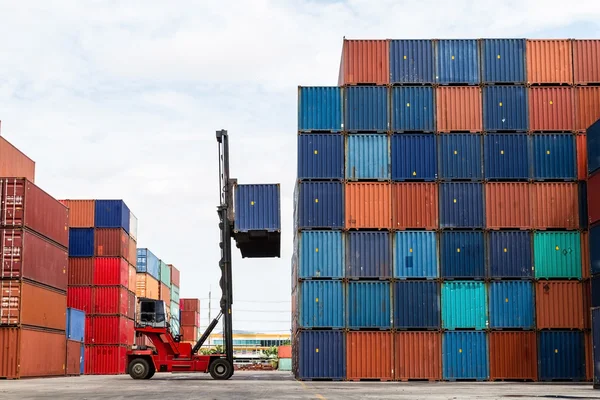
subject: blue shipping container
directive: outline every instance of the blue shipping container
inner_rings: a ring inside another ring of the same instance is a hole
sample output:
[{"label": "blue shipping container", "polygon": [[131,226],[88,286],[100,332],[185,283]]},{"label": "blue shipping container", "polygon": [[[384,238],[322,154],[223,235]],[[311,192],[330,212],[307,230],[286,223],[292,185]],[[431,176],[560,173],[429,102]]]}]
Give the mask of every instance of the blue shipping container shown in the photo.
[{"label": "blue shipping container", "polygon": [[442,356],[443,372],[443,379],[448,380],[474,379],[479,380],[484,380],[489,378],[489,370],[488,349],[487,334],[483,332],[464,332],[445,332],[443,335],[443,352]]},{"label": "blue shipping container", "polygon": [[85,367],[85,347],[84,343],[81,344],[80,357],[80,374],[83,375],[84,375]]},{"label": "blue shipping container", "polygon": [[95,200],[95,228],[123,228],[128,234],[130,227],[130,211],[129,209],[123,200]]},{"label": "blue shipping container", "polygon": [[526,50],[525,39],[484,39],[481,41],[482,75],[483,83],[524,83],[526,79],[525,67],[525,56]]},{"label": "blue shipping container", "polygon": [[434,83],[434,48],[433,41],[429,40],[391,40],[389,45],[390,51],[390,84],[400,83],[402,84],[421,83]]},{"label": "blue shipping container", "polygon": [[69,228],[69,257],[94,257],[94,228]]},{"label": "blue shipping container", "polygon": [[388,136],[385,134],[360,134],[356,135],[348,135],[346,141],[346,178],[350,180],[370,179],[385,180],[389,180],[390,176],[390,152]]},{"label": "blue shipping container", "polygon": [[345,266],[346,264],[346,277],[355,278],[387,278],[391,277],[391,267],[392,261],[390,236],[388,232],[348,232],[347,237]]},{"label": "blue shipping container", "polygon": [[388,130],[388,92],[387,87],[379,86],[348,87],[345,92],[346,99],[345,104],[345,127],[347,131],[354,132],[383,132]]},{"label": "blue shipping container", "polygon": [[235,205],[235,209],[234,230],[238,232],[259,231],[263,231],[276,232],[281,230],[280,201],[280,184],[239,184],[234,187]]},{"label": "blue shipping container", "polygon": [[590,279],[591,287],[591,307],[595,308],[596,307],[600,307],[600,276],[594,276]]},{"label": "blue shipping container", "polygon": [[600,273],[600,225],[597,225],[589,229],[589,238],[590,260],[590,266],[591,274],[595,275]]},{"label": "blue shipping container", "polygon": [[534,329],[534,303],[533,286],[531,281],[520,281],[502,281],[490,283],[489,290],[489,316],[491,328],[513,328]]},{"label": "blue shipping container", "polygon": [[528,108],[527,89],[523,86],[485,86],[483,89],[483,109],[484,131],[519,131],[524,132],[528,130]]},{"label": "blue shipping container", "polygon": [[338,182],[301,182],[299,185],[298,211],[299,215],[298,220],[298,228],[344,228],[344,213],[343,184]]},{"label": "blue shipping container", "polygon": [[140,273],[147,273],[156,279],[160,281],[160,264],[159,260],[151,251],[146,248],[137,248],[137,258],[136,271]]},{"label": "blue shipping container", "polygon": [[344,289],[342,281],[304,281],[300,283],[301,290],[300,311],[300,327],[313,328],[325,327],[332,328],[343,328],[345,315],[344,296]]},{"label": "blue shipping container", "polygon": [[436,46],[436,57],[437,61],[436,78],[437,83],[445,84],[450,83],[477,84],[480,82],[479,75],[479,59],[478,44],[476,40],[438,40]]},{"label": "blue shipping container", "polygon": [[476,134],[445,134],[438,137],[439,161],[439,177],[443,180],[466,179],[477,180],[481,180],[483,175],[482,150],[482,135]]},{"label": "blue shipping container", "polygon": [[446,231],[441,233],[440,253],[441,267],[441,276],[444,278],[485,278],[485,256],[484,233],[480,231],[458,231],[450,232]]},{"label": "blue shipping container", "polygon": [[437,177],[437,163],[436,136],[429,134],[395,134],[391,136],[391,152],[392,180],[396,181],[417,180],[434,181]]},{"label": "blue shipping container", "polygon": [[586,133],[587,148],[588,168],[588,172],[590,175],[597,170],[600,169],[600,119],[593,124],[589,127]]},{"label": "blue shipping container", "polygon": [[303,231],[300,235],[299,276],[301,278],[319,277],[324,278],[343,278],[344,274],[344,242],[341,231]]},{"label": "blue shipping container", "polygon": [[394,278],[435,278],[439,277],[438,267],[437,246],[437,239],[436,232],[430,231],[404,231],[395,233],[395,237],[394,250],[395,254],[394,259]]},{"label": "blue shipping container", "polygon": [[559,134],[555,135],[543,134],[534,134],[532,138],[533,168],[533,175],[534,179],[563,179],[576,180],[575,144],[575,137],[570,134]]},{"label": "blue shipping container", "polygon": [[600,308],[592,309],[592,333],[593,363],[593,379],[594,389],[597,389],[600,384]]},{"label": "blue shipping container", "polygon": [[396,132],[412,131],[435,132],[435,119],[434,90],[430,87],[408,87],[394,87],[392,90],[392,130]]},{"label": "blue shipping container", "polygon": [[356,281],[348,283],[348,328],[391,328],[390,320],[391,318],[390,311],[390,301],[391,295],[389,282]]},{"label": "blue shipping container", "polygon": [[539,333],[539,377],[540,381],[560,380],[572,379],[577,380],[581,380],[585,379],[585,363],[584,336],[583,332],[565,331],[543,331]]},{"label": "blue shipping container", "polygon": [[473,329],[482,330],[488,328],[487,313],[487,294],[484,282],[464,281],[455,281],[453,282],[445,282],[442,286],[442,325],[444,329]]},{"label": "blue shipping container", "polygon": [[438,282],[428,281],[408,281],[394,283],[394,327],[401,328],[440,329],[440,286]]},{"label": "blue shipping container", "polygon": [[484,160],[485,178],[494,180],[499,179],[505,180],[509,179],[516,180],[524,180],[529,178],[529,136],[526,134],[516,134],[489,134],[484,136]]},{"label": "blue shipping container", "polygon": [[344,137],[340,135],[314,134],[306,134],[302,135],[298,135],[298,179],[344,179]]},{"label": "blue shipping container", "polygon": [[483,186],[482,183],[442,183],[440,186],[440,228],[484,228]]},{"label": "blue shipping container", "polygon": [[343,98],[343,88],[337,87],[298,87],[298,130],[307,132],[316,131],[341,132],[343,129],[343,112],[342,108]]},{"label": "blue shipping container", "polygon": [[519,231],[496,231],[490,232],[488,242],[489,246],[488,251],[490,274],[491,278],[533,278],[532,247],[531,237],[529,232]]},{"label": "blue shipping container", "polygon": [[85,312],[77,309],[71,308],[67,308],[66,313],[66,328],[67,339],[75,341],[83,342],[85,337]]},{"label": "blue shipping container", "polygon": [[578,198],[579,202],[579,221],[580,229],[584,230],[588,229],[589,222],[587,190],[587,181],[578,181],[578,186],[579,194]]},{"label": "blue shipping container", "polygon": [[327,379],[340,380],[345,379],[346,374],[345,339],[345,334],[341,331],[302,331],[298,333],[299,337],[298,342],[298,379]]}]

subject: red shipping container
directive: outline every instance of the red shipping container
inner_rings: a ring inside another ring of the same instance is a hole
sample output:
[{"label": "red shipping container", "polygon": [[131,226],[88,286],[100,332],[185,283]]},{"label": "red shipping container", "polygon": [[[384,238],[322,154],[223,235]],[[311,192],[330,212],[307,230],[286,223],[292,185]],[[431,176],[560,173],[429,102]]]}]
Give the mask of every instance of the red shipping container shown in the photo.
[{"label": "red shipping container", "polygon": [[531,228],[530,184],[526,183],[501,182],[501,183],[485,183],[486,213],[486,225],[488,229],[500,229],[504,228],[527,229]]},{"label": "red shipping container", "polygon": [[290,345],[285,345],[283,346],[279,346],[278,349],[278,358],[292,358],[292,346]]},{"label": "red shipping container", "polygon": [[416,379],[423,380],[442,380],[442,350],[441,352],[442,334],[439,332],[399,332],[394,335],[395,339],[395,380],[404,381]]},{"label": "red shipping container", "polygon": [[66,349],[66,362],[65,364],[66,368],[65,372],[67,376],[80,376],[81,358],[81,349],[82,343],[77,341],[67,340]]},{"label": "red shipping container", "polygon": [[127,288],[119,286],[108,286],[106,287],[93,287],[93,303],[92,314],[117,315],[128,315],[130,307],[129,305],[130,297]]},{"label": "red shipping container", "polygon": [[600,83],[600,40],[574,40],[572,44],[573,48],[574,83],[577,85],[593,83]]},{"label": "red shipping container", "polygon": [[200,312],[200,300],[198,299],[186,298],[184,299],[180,299],[180,304],[182,308],[183,306],[182,310],[187,311],[193,311]]},{"label": "red shipping container", "polygon": [[134,329],[134,321],[122,316],[92,316],[89,323],[90,329],[90,335],[87,337],[86,344],[97,345],[133,345],[135,336]]},{"label": "red shipping container", "polygon": [[180,272],[176,267],[171,264],[169,264],[169,266],[171,270],[171,284],[175,286],[180,287]]},{"label": "red shipping container", "polygon": [[436,89],[436,118],[438,131],[443,133],[450,132],[481,132],[483,127],[482,122],[482,96],[480,87],[443,86]]},{"label": "red shipping container", "polygon": [[60,202],[69,208],[69,226],[76,228],[95,228],[95,200],[61,200]]},{"label": "red shipping container", "polygon": [[129,254],[129,237],[123,229],[119,228],[97,228],[95,231],[95,255],[105,257],[122,257],[128,260]]},{"label": "red shipping container", "polygon": [[600,87],[578,87],[574,89],[575,91],[576,129],[580,132],[584,132],[595,122],[600,118]]},{"label": "red shipping container", "polygon": [[0,281],[0,325],[24,325],[65,331],[66,327],[66,315],[67,299],[65,293],[24,281],[12,280]]},{"label": "red shipping container", "polygon": [[527,40],[526,48],[527,56],[527,84],[546,84],[550,83],[561,84],[573,84],[572,45],[572,41],[568,39],[562,40]]},{"label": "red shipping container", "polygon": [[194,326],[181,326],[180,331],[181,334],[183,338],[182,341],[191,342],[196,342],[198,339],[198,327]]},{"label": "red shipping container", "polygon": [[127,261],[131,264],[136,264],[137,262],[137,242],[131,237],[129,237]]},{"label": "red shipping container", "polygon": [[86,346],[85,351],[85,375],[111,375],[124,374],[126,369],[127,357],[127,347],[123,346],[112,346],[108,345]]},{"label": "red shipping container", "polygon": [[0,136],[0,177],[22,177],[27,178],[30,182],[35,182],[35,162],[28,157],[5,139],[4,137]]},{"label": "red shipping container", "polygon": [[94,257],[70,257],[68,260],[68,276],[69,274],[68,283],[69,286],[78,285],[92,285],[94,277]]},{"label": "red shipping container", "polygon": [[142,346],[150,347],[154,347],[153,343],[152,342],[147,336],[143,335],[141,336],[133,338],[135,339],[135,345],[139,347]]},{"label": "red shipping container", "polygon": [[391,228],[391,184],[387,183],[361,182],[359,183],[347,183],[345,186],[345,210],[346,222],[345,227],[349,229],[358,228],[385,229]]},{"label": "red shipping container", "polygon": [[538,329],[584,329],[584,314],[583,287],[580,282],[562,281],[539,281],[536,285],[536,321]]},{"label": "red shipping container", "polygon": [[0,256],[0,279],[17,279],[24,278],[34,281],[65,291],[67,287],[67,280],[68,254],[65,249],[29,231],[22,229],[0,229],[0,245],[2,249]]},{"label": "red shipping container", "polygon": [[69,220],[67,207],[27,180],[20,178],[0,178],[0,225],[5,227],[28,228],[66,248],[68,246],[69,234],[68,230]]},{"label": "red shipping container", "polygon": [[600,203],[600,172],[597,172],[589,177],[587,184],[588,208],[588,216],[590,225],[600,221],[600,207],[598,206]]},{"label": "red shipping container", "polygon": [[587,137],[585,133],[576,135],[577,166],[577,174],[578,180],[587,180],[588,171],[587,154]]},{"label": "red shipping container", "polygon": [[125,259],[116,257],[97,257],[94,261],[94,285],[118,285],[128,287],[129,285],[129,265]]},{"label": "red shipping container", "polygon": [[574,113],[573,88],[569,87],[534,87],[529,89],[529,94],[528,98],[529,104],[530,131],[552,132],[555,131],[561,132],[575,130]]},{"label": "red shipping container", "polygon": [[393,352],[392,333],[380,331],[372,332],[363,331],[365,332],[349,332],[346,337],[347,375],[347,380],[374,379],[378,379],[384,381],[392,380],[393,376]]},{"label": "red shipping container", "polygon": [[74,308],[84,311],[87,314],[92,314],[93,304],[92,287],[86,286],[72,286],[67,289],[67,307]]},{"label": "red shipping container", "polygon": [[338,81],[339,86],[345,85],[364,84],[373,84],[384,85],[389,83],[389,42],[386,40],[348,40],[344,39]]},{"label": "red shipping container", "polygon": [[579,225],[579,214],[578,187],[577,183],[535,183],[530,186],[531,189],[532,219],[533,228],[542,230],[559,228],[562,229],[578,229]]},{"label": "red shipping container", "polygon": [[184,309],[184,299],[180,298],[179,308],[182,312]]},{"label": "red shipping container", "polygon": [[392,185],[392,227],[399,230],[412,229],[424,229],[433,230],[437,229],[439,225],[438,216],[438,186],[434,183],[398,183]]},{"label": "red shipping container", "polygon": [[490,332],[489,337],[490,365],[490,380],[537,380],[537,343],[536,332]]},{"label": "red shipping container", "polygon": [[199,312],[191,311],[181,311],[180,314],[180,325],[183,326],[194,326],[199,327],[200,325],[200,316]]}]

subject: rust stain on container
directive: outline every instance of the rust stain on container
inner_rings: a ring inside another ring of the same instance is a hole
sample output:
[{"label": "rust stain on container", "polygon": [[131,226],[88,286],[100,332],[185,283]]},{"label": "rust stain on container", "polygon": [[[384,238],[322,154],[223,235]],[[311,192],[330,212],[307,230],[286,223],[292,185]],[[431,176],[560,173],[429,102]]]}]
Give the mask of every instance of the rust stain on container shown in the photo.
[{"label": "rust stain on container", "polygon": [[136,293],[135,291],[137,297],[144,297],[159,300],[159,281],[149,275],[145,273],[137,273],[136,276]]},{"label": "rust stain on container", "polygon": [[536,320],[538,329],[584,329],[583,294],[583,287],[580,282],[562,281],[539,281],[536,285]]},{"label": "rust stain on container", "polygon": [[533,87],[529,89],[529,97],[528,95],[529,107],[530,130],[535,131],[571,131],[575,130],[574,115],[573,87]]},{"label": "rust stain on container", "polygon": [[441,380],[442,376],[441,346],[442,336],[441,332],[399,332],[394,335],[395,339],[395,366],[394,370],[395,376],[395,380],[404,381],[411,379]]},{"label": "rust stain on container", "polygon": [[572,55],[572,41],[568,39],[564,40],[527,40],[526,50],[527,68],[527,82],[530,84],[573,84]]},{"label": "rust stain on container", "polygon": [[68,270],[68,285],[93,285],[94,267],[94,258],[90,257],[69,257],[68,261],[69,265]]},{"label": "rust stain on container", "polygon": [[11,280],[9,281],[0,281],[1,298],[0,299],[0,325],[25,325],[60,330],[66,330],[66,314],[67,300],[66,293],[57,291],[30,283],[22,281]]},{"label": "rust stain on container", "polygon": [[582,279],[586,279],[590,278],[590,274],[591,266],[590,261],[589,238],[589,233],[586,231],[582,231],[580,237],[581,243],[582,275]]},{"label": "rust stain on container", "polygon": [[575,92],[576,130],[580,132],[584,132],[595,122],[600,118],[600,87],[593,87],[578,87],[574,88]]},{"label": "rust stain on container", "polygon": [[577,229],[579,226],[579,214],[578,191],[577,183],[534,183],[531,186],[532,223],[534,229],[552,229],[556,228],[569,229]]},{"label": "rust stain on container", "polygon": [[392,357],[393,351],[392,334],[389,332],[351,332],[347,333],[346,343],[347,359],[347,379],[351,380],[370,379],[391,380],[393,377],[393,364]]},{"label": "rust stain on container", "polygon": [[482,100],[481,89],[478,87],[451,87],[443,86],[436,89],[436,106],[437,126],[439,132],[450,132],[454,131],[459,132],[478,132],[482,131]]},{"label": "rust stain on container", "polygon": [[573,48],[574,83],[579,84],[600,83],[600,40],[574,40],[572,44]]},{"label": "rust stain on container", "polygon": [[487,183],[485,186],[486,202],[486,219],[487,229],[513,228],[530,229],[531,223],[530,185],[526,183]]},{"label": "rust stain on container", "polygon": [[392,212],[393,216],[392,227],[395,229],[407,229],[416,228],[432,230],[437,229],[439,225],[438,214],[438,186],[434,183],[398,183],[392,185]]},{"label": "rust stain on container", "polygon": [[7,177],[24,177],[33,183],[35,180],[35,162],[28,157],[9,142],[5,138],[0,136],[0,176]]},{"label": "rust stain on container", "polygon": [[[578,134],[576,137],[577,166],[577,175],[579,180],[587,180],[588,169],[587,156],[587,137],[585,133],[583,134]],[[600,104],[599,107],[600,110]]]},{"label": "rust stain on container", "polygon": [[365,84],[365,83],[383,85],[389,83],[389,41],[385,40],[344,40],[341,59],[338,82],[340,86],[344,85]]},{"label": "rust stain on container", "polygon": [[66,349],[66,368],[65,373],[69,376],[75,376],[80,375],[81,349],[82,343],[77,341],[67,340]]},{"label": "rust stain on container", "polygon": [[345,210],[346,222],[345,227],[349,229],[358,228],[389,229],[391,226],[391,183],[362,183],[349,183],[345,185]]},{"label": "rust stain on container", "polygon": [[537,380],[537,343],[536,332],[491,332],[489,335],[490,367],[490,380]]},{"label": "rust stain on container", "polygon": [[[122,257],[128,260],[129,256],[129,237],[123,229],[119,228],[97,228],[94,233],[95,237],[95,255],[105,257]],[[136,255],[136,261],[137,259],[137,253]]]},{"label": "rust stain on container", "polygon": [[60,200],[64,205],[69,208],[69,226],[76,228],[93,228],[95,220],[95,200]]}]

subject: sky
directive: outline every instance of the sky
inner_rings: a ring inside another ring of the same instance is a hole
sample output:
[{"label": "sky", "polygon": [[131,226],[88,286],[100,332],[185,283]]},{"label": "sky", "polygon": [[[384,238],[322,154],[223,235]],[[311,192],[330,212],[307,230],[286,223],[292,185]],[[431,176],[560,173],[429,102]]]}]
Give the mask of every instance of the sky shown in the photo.
[{"label": "sky", "polygon": [[234,250],[234,329],[265,332],[290,331],[293,186],[296,173],[297,86],[336,85],[343,38],[359,39],[522,37],[535,38],[600,38],[600,0],[448,0],[392,1],[388,0],[190,1],[121,0],[51,1],[31,0],[26,2],[0,1],[0,106],[1,134],[36,161],[36,183],[56,198],[82,199],[107,198],[124,199],[139,220],[138,247],[146,247],[182,271],[181,296],[201,298],[201,325],[208,325],[208,294],[212,287],[214,316],[218,309],[219,288],[218,176],[216,129],[229,130],[232,174],[241,183],[281,183],[282,253],[279,259],[244,259]]}]

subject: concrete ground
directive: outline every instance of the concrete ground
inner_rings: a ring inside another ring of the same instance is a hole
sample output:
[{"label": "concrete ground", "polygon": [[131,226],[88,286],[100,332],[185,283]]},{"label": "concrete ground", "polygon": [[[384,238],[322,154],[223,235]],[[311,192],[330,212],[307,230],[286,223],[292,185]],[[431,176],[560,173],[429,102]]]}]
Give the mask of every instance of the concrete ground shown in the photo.
[{"label": "concrete ground", "polygon": [[211,399],[238,399],[242,400],[259,399],[289,400],[296,399],[395,399],[415,400],[424,399],[431,400],[454,399],[458,400],[481,399],[600,399],[600,391],[593,390],[591,384],[473,383],[377,382],[296,382],[289,373],[271,372],[238,371],[230,381],[216,381],[203,374],[157,374],[149,381],[133,380],[127,376],[88,376],[61,378],[29,379],[10,381],[0,381],[0,399],[134,399],[147,400],[158,399],[162,400]]}]

